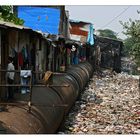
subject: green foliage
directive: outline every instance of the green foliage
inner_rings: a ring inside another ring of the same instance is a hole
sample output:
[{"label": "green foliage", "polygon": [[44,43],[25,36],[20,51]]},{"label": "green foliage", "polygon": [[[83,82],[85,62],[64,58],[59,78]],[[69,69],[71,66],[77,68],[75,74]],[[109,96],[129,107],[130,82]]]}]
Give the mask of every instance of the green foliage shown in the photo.
[{"label": "green foliage", "polygon": [[17,16],[13,13],[12,12],[12,6],[0,6],[0,20],[6,21],[7,22],[11,22],[18,25],[23,25],[24,24],[24,20],[21,19],[16,17]]},{"label": "green foliage", "polygon": [[132,47],[135,43],[134,38],[133,37],[129,37],[127,38],[123,41],[124,43],[124,48],[123,46],[125,54],[128,55],[132,55]]},{"label": "green foliage", "polygon": [[131,19],[129,19],[129,21],[122,23],[124,22],[120,22],[123,27],[123,29],[126,31],[122,32],[128,37],[125,41],[126,48],[129,50],[126,50],[131,52],[130,54],[134,56],[135,60],[139,67],[140,65],[140,20],[131,21],[133,20]]},{"label": "green foliage", "polygon": [[117,33],[116,33],[113,31],[109,29],[100,30],[102,29],[98,30],[100,36],[105,37],[114,38],[112,39],[117,39]]}]

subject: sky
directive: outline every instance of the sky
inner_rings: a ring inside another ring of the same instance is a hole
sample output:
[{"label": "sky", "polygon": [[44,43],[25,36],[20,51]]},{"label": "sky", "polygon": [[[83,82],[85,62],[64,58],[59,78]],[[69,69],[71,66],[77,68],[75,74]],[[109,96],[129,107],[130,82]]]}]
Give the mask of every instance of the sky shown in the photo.
[{"label": "sky", "polygon": [[126,37],[122,32],[123,30],[123,28],[122,25],[118,22],[121,21],[125,22],[129,20],[129,18],[134,19],[132,20],[139,19],[140,19],[140,14],[137,13],[137,9],[138,10],[140,11],[140,5],[129,5],[131,6],[125,5],[89,5],[90,6],[86,5],[79,6],[75,5],[69,5],[65,6],[65,7],[67,11],[68,9],[70,17],[69,18],[71,19],[85,21],[93,23],[95,30],[102,29],[110,29],[116,32],[117,33],[119,38],[125,39]]}]

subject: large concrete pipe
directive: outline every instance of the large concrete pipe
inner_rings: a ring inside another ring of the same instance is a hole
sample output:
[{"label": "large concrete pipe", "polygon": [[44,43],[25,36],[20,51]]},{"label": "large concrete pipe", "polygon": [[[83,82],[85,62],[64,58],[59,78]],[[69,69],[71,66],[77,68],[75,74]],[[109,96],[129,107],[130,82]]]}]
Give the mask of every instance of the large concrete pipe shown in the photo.
[{"label": "large concrete pipe", "polygon": [[76,73],[79,73],[82,79],[83,83],[83,89],[84,87],[88,81],[89,79],[89,77],[84,69],[77,65],[72,69],[75,70]]},{"label": "large concrete pipe", "polygon": [[85,62],[75,65],[71,66],[70,69],[67,70],[67,73],[72,76],[76,79],[78,83],[80,88],[80,93],[82,91],[86,83],[87,83],[93,72],[91,71],[93,70],[91,65],[87,62]]},{"label": "large concrete pipe", "polygon": [[40,113],[40,117],[43,121],[44,119],[43,125],[44,125],[46,129],[45,130],[46,132],[44,133],[54,133],[60,124],[65,114],[65,107],[63,101],[63,99],[59,96],[58,92],[57,92],[52,89],[48,87],[33,87],[33,89],[32,94],[33,92],[32,99],[32,104],[33,104],[32,108],[37,111],[39,115]]},{"label": "large concrete pipe", "polygon": [[0,112],[0,133],[4,134],[8,133],[9,134],[32,134],[45,133],[45,125],[43,125],[43,122],[37,114],[32,113],[28,113],[28,107],[25,105],[20,105],[18,104],[17,106],[13,106],[9,105],[5,107],[4,106],[4,110]]},{"label": "large concrete pipe", "polygon": [[[56,75],[58,76],[54,76],[53,80],[53,84],[56,85],[61,85],[61,87],[52,87],[52,89],[54,89],[62,99],[63,100],[63,104],[67,104],[66,113],[68,112],[68,111],[71,107],[75,100],[76,100],[79,93],[79,86],[77,82],[73,77],[69,75],[60,76]],[[63,85],[68,85],[68,87],[63,87]]]},{"label": "large concrete pipe", "polygon": [[11,107],[6,108],[7,111],[0,112],[0,121],[1,121],[7,126],[9,126],[8,130],[8,134],[9,133],[27,134],[34,133],[32,134],[39,133],[54,133],[57,129],[63,119],[63,118],[65,114],[65,107],[62,100],[56,92],[50,88],[46,87],[33,87],[32,104],[31,111],[30,113],[26,112],[28,111],[28,107],[24,104],[22,106],[24,109],[21,108],[17,106],[18,107],[9,106]]},{"label": "large concrete pipe", "polygon": [[90,76],[91,77],[93,73],[93,69],[92,65],[88,62],[83,62],[79,64],[80,67],[85,68],[88,72]]},{"label": "large concrete pipe", "polygon": [[[0,133],[5,133],[26,134],[34,134],[55,133],[59,127],[64,118],[64,117],[69,110],[70,109],[84,87],[89,78],[92,74],[92,66],[88,63],[85,62],[80,64],[75,66],[73,66],[68,70],[66,74],[62,75],[58,75],[54,76],[53,80],[53,84],[56,85],[60,85],[62,86],[50,87],[52,88],[46,87],[33,87],[32,92],[32,99],[31,110],[29,113],[29,108],[25,102],[20,104],[20,103],[13,102],[12,104],[17,104],[15,105],[7,104],[2,110],[0,107]],[[70,85],[66,88],[65,85]]]}]

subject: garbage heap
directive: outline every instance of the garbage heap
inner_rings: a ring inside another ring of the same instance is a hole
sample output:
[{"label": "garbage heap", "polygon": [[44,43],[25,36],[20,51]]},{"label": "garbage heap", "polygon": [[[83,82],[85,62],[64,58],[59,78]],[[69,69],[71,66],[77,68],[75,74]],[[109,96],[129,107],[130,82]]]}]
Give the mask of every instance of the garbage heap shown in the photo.
[{"label": "garbage heap", "polygon": [[64,125],[64,131],[59,131],[58,134],[140,134],[140,103],[139,80],[139,76],[136,76],[128,75],[124,73],[119,74],[108,72],[104,72],[104,76],[103,77],[99,77],[95,75],[91,80],[88,87],[86,89],[79,100],[77,101],[69,114],[66,119],[66,121]]}]

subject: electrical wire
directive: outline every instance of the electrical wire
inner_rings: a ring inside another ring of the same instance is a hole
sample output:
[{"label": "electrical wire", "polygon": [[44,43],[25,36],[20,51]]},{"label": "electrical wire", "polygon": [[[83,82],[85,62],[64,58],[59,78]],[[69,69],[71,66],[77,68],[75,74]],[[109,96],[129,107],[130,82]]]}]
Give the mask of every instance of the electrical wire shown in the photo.
[{"label": "electrical wire", "polygon": [[103,28],[109,25],[110,24],[120,16],[130,8],[132,6],[129,6],[125,9],[118,15],[106,24],[100,28]]}]

